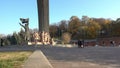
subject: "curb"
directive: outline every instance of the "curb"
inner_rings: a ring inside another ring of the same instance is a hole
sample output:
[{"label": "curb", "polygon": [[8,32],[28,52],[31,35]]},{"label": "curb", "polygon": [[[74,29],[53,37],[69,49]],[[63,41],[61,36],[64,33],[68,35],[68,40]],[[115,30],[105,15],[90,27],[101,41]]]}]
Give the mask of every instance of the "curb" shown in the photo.
[{"label": "curb", "polygon": [[53,67],[50,63],[47,58],[43,53],[44,52],[40,51],[43,57],[51,68],[53,68]]}]

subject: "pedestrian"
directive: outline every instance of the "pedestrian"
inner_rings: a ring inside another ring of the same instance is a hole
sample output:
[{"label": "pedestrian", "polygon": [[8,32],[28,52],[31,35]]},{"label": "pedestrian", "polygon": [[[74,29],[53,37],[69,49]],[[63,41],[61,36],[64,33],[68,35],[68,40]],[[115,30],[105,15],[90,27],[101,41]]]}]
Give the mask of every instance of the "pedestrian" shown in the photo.
[{"label": "pedestrian", "polygon": [[83,48],[84,47],[83,44],[82,40],[78,40],[78,48]]},{"label": "pedestrian", "polygon": [[115,46],[115,41],[110,41],[111,45],[111,46]]},{"label": "pedestrian", "polygon": [[120,42],[118,46],[120,47]]},{"label": "pedestrian", "polygon": [[103,40],[102,45],[105,46],[105,42]]}]

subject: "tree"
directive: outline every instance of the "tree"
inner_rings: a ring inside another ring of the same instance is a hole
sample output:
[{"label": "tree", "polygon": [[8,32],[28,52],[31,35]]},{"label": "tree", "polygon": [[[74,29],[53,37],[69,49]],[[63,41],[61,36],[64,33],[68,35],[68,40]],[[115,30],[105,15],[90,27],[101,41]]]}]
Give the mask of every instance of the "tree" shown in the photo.
[{"label": "tree", "polygon": [[82,16],[82,21],[87,24],[90,18],[87,16]]},{"label": "tree", "polygon": [[64,30],[64,32],[67,32],[68,28],[67,30],[68,24],[69,23],[65,20],[62,20],[59,25],[59,28],[60,30]]},{"label": "tree", "polygon": [[17,43],[17,35],[15,31],[11,37],[11,43],[12,45],[16,45]]},{"label": "tree", "polygon": [[118,20],[112,22],[111,25],[112,30],[111,28],[112,37],[113,36],[120,36],[120,18],[116,19]]},{"label": "tree", "polygon": [[117,18],[116,23],[120,23],[120,18]]},{"label": "tree", "polygon": [[49,30],[50,30],[49,33],[50,31],[50,36],[53,37],[57,37],[59,32],[58,33],[59,29],[58,31],[58,25],[57,27],[54,23],[54,25],[50,25]]},{"label": "tree", "polygon": [[91,19],[90,19],[86,25],[87,25],[87,34],[88,34],[90,38],[96,38],[96,37],[98,33],[97,33],[101,28],[101,27],[98,23]]},{"label": "tree", "polygon": [[[98,18],[94,18],[92,19],[96,22],[98,22],[98,23],[101,27],[100,33],[101,32],[100,34],[101,34],[102,37],[110,37],[111,35],[111,30],[112,32],[111,28],[112,20],[110,19]],[[105,33],[102,33],[103,31]]]},{"label": "tree", "polygon": [[4,40],[4,45],[10,45],[11,43],[10,42],[6,37]]},{"label": "tree", "polygon": [[80,19],[76,16],[72,16],[70,19],[68,26],[68,31],[72,34],[72,38],[76,38],[75,37],[79,30],[79,28],[81,24],[80,23]]}]

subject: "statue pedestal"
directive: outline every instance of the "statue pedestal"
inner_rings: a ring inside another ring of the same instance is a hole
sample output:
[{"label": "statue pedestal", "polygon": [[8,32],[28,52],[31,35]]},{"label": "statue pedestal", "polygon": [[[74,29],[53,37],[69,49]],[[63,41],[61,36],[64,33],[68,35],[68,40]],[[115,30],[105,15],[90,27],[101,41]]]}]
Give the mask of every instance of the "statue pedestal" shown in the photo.
[{"label": "statue pedestal", "polygon": [[38,43],[32,42],[28,42],[28,45],[43,45],[43,43],[41,42],[36,42]]}]

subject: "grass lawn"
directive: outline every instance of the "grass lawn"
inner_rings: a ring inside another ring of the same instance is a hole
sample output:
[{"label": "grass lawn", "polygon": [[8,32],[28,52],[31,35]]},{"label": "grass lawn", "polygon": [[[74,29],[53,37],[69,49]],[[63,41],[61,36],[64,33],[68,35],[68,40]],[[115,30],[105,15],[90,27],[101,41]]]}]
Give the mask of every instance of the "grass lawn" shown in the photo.
[{"label": "grass lawn", "polygon": [[23,68],[21,66],[24,62],[32,53],[32,51],[24,51],[20,52],[0,52],[0,68]]}]

